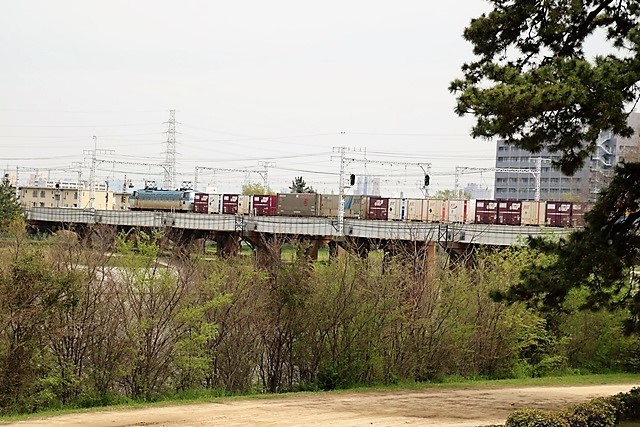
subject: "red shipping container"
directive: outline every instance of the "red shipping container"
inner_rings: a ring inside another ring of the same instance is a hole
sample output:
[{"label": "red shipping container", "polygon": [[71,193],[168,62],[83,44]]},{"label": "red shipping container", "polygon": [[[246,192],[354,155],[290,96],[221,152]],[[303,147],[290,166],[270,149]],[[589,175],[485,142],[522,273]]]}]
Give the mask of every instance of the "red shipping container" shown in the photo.
[{"label": "red shipping container", "polygon": [[571,227],[583,227],[585,224],[584,215],[588,208],[588,204],[581,202],[573,202],[571,209]]},{"label": "red shipping container", "polygon": [[208,213],[209,198],[209,194],[205,193],[195,193],[194,196],[194,212],[199,213]]},{"label": "red shipping container", "polygon": [[238,202],[239,198],[238,195],[233,195],[225,194],[223,195],[222,210],[222,214],[237,214],[238,210]]},{"label": "red shipping container", "polygon": [[276,195],[254,195],[252,198],[252,213],[257,216],[272,216],[276,215],[278,206],[278,199]]},{"label": "red shipping container", "polygon": [[498,201],[498,224],[515,225],[521,225],[521,220],[522,202],[518,201],[505,201]]},{"label": "red shipping container", "polygon": [[563,227],[567,227],[571,226],[571,202],[566,202],[548,201],[546,207],[545,224],[552,226]]},{"label": "red shipping container", "polygon": [[369,202],[368,216],[367,217],[368,219],[379,220],[388,220],[389,198],[374,197],[370,197]]},{"label": "red shipping container", "polygon": [[496,224],[498,219],[498,202],[494,200],[477,200],[476,202],[475,223],[480,224]]}]

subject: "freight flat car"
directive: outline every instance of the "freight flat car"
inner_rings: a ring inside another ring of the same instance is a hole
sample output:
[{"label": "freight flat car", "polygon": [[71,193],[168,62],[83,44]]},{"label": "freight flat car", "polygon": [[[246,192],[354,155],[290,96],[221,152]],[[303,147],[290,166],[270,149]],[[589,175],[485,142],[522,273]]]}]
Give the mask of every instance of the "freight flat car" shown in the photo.
[{"label": "freight flat car", "polygon": [[[481,199],[462,200],[389,198],[373,196],[345,195],[344,200],[344,218],[351,218],[390,221],[411,221],[431,223],[462,223],[566,227],[579,227],[584,225],[584,214],[589,206],[585,203],[554,201],[487,200]],[[156,210],[235,215],[317,217],[336,218],[339,213],[339,196],[310,193],[282,193],[275,195],[208,194],[191,191],[137,190],[130,197],[130,209],[135,210]]]}]

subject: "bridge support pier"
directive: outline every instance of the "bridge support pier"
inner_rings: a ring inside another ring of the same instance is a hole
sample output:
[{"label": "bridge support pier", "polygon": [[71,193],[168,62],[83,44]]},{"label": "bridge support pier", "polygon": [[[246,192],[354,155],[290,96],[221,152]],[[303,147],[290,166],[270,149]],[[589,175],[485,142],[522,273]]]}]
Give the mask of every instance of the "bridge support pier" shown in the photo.
[{"label": "bridge support pier", "polygon": [[438,243],[434,241],[407,241],[393,240],[383,242],[381,246],[384,252],[383,269],[388,268],[391,257],[396,257],[402,263],[408,267],[411,267],[415,275],[425,275],[432,276],[435,271],[437,265],[436,260]]},{"label": "bridge support pier", "polygon": [[473,260],[473,256],[472,256],[475,245],[469,243],[455,242],[447,242],[446,244],[442,245],[445,250],[451,259],[452,263],[468,263]]},{"label": "bridge support pier", "polygon": [[297,253],[297,257],[303,257],[311,261],[317,261],[319,249],[325,244],[325,239],[320,237],[309,239],[303,240],[302,244],[299,249]]},{"label": "bridge support pier", "polygon": [[370,239],[366,238],[349,237],[347,239],[337,242],[340,247],[346,251],[353,252],[360,256],[361,258],[366,259],[371,249],[371,243]]},{"label": "bridge support pier", "polygon": [[273,267],[280,265],[281,261],[281,251],[284,241],[280,236],[271,234],[254,232],[249,232],[245,234],[245,239],[253,246],[254,260],[254,267],[268,270]]},{"label": "bridge support pier", "polygon": [[217,245],[217,252],[218,257],[222,258],[226,258],[238,255],[240,250],[240,237],[239,233],[231,232],[219,232],[215,234],[214,239]]}]

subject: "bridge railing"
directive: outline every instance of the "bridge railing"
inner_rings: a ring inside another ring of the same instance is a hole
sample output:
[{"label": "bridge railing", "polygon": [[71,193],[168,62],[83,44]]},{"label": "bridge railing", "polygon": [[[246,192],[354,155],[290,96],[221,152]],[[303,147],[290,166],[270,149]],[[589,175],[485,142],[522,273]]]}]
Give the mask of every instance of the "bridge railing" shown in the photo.
[{"label": "bridge railing", "polygon": [[[102,224],[115,226],[161,228],[168,227],[183,229],[244,233],[250,232],[331,237],[338,238],[342,237],[337,230],[334,219],[319,217],[248,216],[142,211],[117,211],[64,208],[46,208],[34,207],[27,211],[28,220],[38,222],[64,224]],[[503,246],[523,244],[528,236],[543,236],[556,237],[568,235],[573,229],[549,227],[448,223],[428,223],[405,221],[387,221],[350,219],[344,221],[344,236],[373,239],[472,243]]]}]

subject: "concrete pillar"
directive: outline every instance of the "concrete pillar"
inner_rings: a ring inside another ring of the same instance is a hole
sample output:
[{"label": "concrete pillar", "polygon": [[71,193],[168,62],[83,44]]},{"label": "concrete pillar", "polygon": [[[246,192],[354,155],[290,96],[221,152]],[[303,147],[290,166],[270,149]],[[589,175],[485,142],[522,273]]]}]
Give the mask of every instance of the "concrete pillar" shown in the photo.
[{"label": "concrete pillar", "polygon": [[299,251],[297,255],[300,257],[301,256],[306,258],[310,261],[317,261],[318,257],[318,252],[320,248],[324,245],[325,241],[323,238],[316,238],[304,241],[302,247],[301,246],[302,251]]},{"label": "concrete pillar", "polygon": [[328,242],[329,256],[330,260],[337,257],[339,253],[340,246],[339,246],[337,241],[333,240],[332,240]]},{"label": "concrete pillar", "polygon": [[239,233],[231,232],[217,232],[214,239],[217,244],[217,255],[222,258],[226,258],[238,255],[241,247],[240,243],[241,239]]},{"label": "concrete pillar", "polygon": [[283,242],[282,238],[276,235],[252,231],[245,233],[245,238],[252,244],[254,255],[254,267],[268,270],[281,263],[281,250]]},{"label": "concrete pillar", "polygon": [[435,276],[437,265],[436,259],[438,242],[434,241],[429,241],[426,245],[426,249],[427,277],[433,279]]}]

